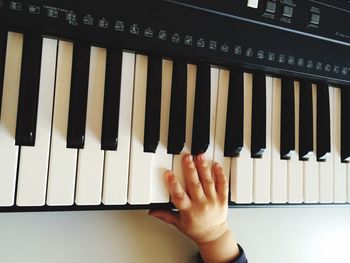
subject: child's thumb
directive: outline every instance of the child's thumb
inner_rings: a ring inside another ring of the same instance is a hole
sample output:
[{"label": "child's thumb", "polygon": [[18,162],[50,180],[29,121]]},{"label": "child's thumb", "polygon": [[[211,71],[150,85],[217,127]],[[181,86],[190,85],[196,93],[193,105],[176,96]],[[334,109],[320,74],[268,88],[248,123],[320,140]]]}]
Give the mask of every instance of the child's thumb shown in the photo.
[{"label": "child's thumb", "polygon": [[151,216],[155,217],[165,222],[166,223],[173,225],[176,227],[178,226],[178,214],[172,211],[160,210],[152,210],[147,213]]}]

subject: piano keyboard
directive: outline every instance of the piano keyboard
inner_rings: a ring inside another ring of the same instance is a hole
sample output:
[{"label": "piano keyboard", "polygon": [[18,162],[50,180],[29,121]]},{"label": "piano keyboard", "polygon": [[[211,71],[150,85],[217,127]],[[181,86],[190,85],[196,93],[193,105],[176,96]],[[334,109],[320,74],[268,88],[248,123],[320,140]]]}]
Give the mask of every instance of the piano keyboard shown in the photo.
[{"label": "piano keyboard", "polygon": [[[9,14],[0,24],[0,212],[13,211],[108,209],[130,209],[171,206],[162,176],[166,170],[173,170],[180,182],[184,182],[180,159],[186,154],[205,154],[210,163],[219,162],[230,180],[230,207],[245,206],[305,204],[342,204],[350,202],[350,123],[348,119],[350,100],[349,75],[334,71],[328,73],[326,65],[322,74],[315,68],[302,68],[279,61],[278,68],[272,63],[265,66],[249,60],[250,47],[245,50],[248,62],[226,63],[222,54],[213,53],[213,59],[205,59],[193,48],[194,57],[187,59],[183,54],[171,56],[161,43],[159,52],[154,51],[158,46],[145,42],[146,49],[133,48],[139,40],[130,41],[128,35],[122,46],[74,40],[70,32],[62,37],[52,28],[53,33],[32,31],[12,20],[14,28],[8,25]],[[158,1],[160,5],[172,5],[174,10],[187,10],[187,0],[175,7],[176,1]],[[254,5],[253,12],[263,10],[262,3]],[[136,33],[136,25],[131,25],[129,35]],[[0,0],[0,15],[7,5]],[[13,0],[9,8],[13,8],[18,7]],[[48,14],[53,10],[46,6]],[[105,35],[96,34],[105,40]]]},{"label": "piano keyboard", "polygon": [[161,176],[167,170],[173,170],[182,183],[181,157],[186,153],[196,154],[204,152],[209,161],[221,163],[230,180],[231,204],[344,203],[350,201],[349,164],[345,162],[349,157],[346,141],[347,118],[349,99],[348,90],[306,80],[299,80],[284,76],[276,77],[258,71],[248,72],[238,68],[221,68],[206,63],[188,64],[178,60],[172,60],[91,46],[81,46],[65,41],[45,37],[34,41],[21,33],[7,32],[3,92],[1,104],[0,135],[0,207],[79,206],[118,205],[144,205],[169,202],[169,197]]}]

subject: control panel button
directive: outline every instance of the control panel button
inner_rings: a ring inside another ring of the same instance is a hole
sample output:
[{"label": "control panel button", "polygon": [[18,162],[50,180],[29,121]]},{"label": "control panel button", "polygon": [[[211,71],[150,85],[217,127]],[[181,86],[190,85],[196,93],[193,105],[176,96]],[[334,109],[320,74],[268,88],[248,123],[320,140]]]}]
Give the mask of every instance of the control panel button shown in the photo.
[{"label": "control panel button", "polygon": [[248,0],[247,5],[249,7],[254,8],[258,8],[259,0]]},{"label": "control panel button", "polygon": [[284,6],[283,12],[283,16],[290,17],[294,16],[293,15],[293,7],[289,6],[285,5],[287,6]]},{"label": "control panel button", "polygon": [[266,4],[266,11],[270,13],[275,13],[276,11],[276,3],[271,1],[267,1]]},{"label": "control panel button", "polygon": [[310,23],[315,25],[319,25],[320,21],[320,14],[313,13],[312,12],[311,17]]}]

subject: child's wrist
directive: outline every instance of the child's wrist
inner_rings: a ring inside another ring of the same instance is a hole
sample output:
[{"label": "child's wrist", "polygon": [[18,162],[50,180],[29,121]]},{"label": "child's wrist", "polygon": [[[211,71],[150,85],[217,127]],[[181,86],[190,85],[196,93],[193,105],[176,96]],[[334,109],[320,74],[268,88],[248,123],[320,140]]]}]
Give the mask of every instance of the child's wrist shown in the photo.
[{"label": "child's wrist", "polygon": [[239,248],[237,243],[233,235],[228,226],[226,226],[221,235],[217,238],[213,240],[206,242],[201,243],[197,243],[199,250],[204,261],[209,263],[212,262],[229,262],[237,258],[240,254]]},{"label": "child's wrist", "polygon": [[196,242],[199,247],[202,246],[207,246],[213,244],[214,244],[219,241],[227,235],[227,234],[231,232],[228,225],[226,221],[225,223],[206,233],[205,238],[200,240],[197,240]]}]

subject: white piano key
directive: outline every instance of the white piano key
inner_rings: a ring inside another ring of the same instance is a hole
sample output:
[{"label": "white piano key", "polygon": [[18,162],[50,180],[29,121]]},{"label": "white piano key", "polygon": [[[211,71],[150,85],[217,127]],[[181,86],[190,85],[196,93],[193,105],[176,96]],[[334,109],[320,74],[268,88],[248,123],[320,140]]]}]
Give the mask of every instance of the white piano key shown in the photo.
[{"label": "white piano key", "polygon": [[347,202],[350,203],[350,164],[348,163],[346,164],[347,170],[347,182],[346,186],[347,190]]},{"label": "white piano key", "polygon": [[228,70],[220,69],[219,76],[218,93],[217,100],[216,123],[215,131],[214,152],[214,156],[213,161],[219,163],[222,167],[227,177],[229,177],[230,169],[231,158],[224,156],[225,138],[225,134],[227,113],[228,93],[229,87],[229,83],[230,71]]},{"label": "white piano key", "polygon": [[296,81],[294,83],[294,98],[295,106],[294,104],[295,120],[295,151],[287,162],[288,176],[288,203],[303,203],[303,165],[299,158],[299,119],[300,99],[299,101],[300,95],[300,83]]},{"label": "white piano key", "polygon": [[270,186],[271,180],[270,181],[271,167],[271,138],[272,116],[272,95],[273,81],[272,77],[267,76],[266,79],[266,148],[261,159],[254,159],[254,167],[253,171],[254,175],[253,190],[254,196],[253,194],[254,203],[269,203],[271,199],[270,191],[271,192]]},{"label": "white piano key", "polygon": [[275,78],[273,80],[273,84],[272,99],[273,97],[272,106],[272,136],[271,159],[271,203],[287,203],[287,161],[280,158],[280,149],[281,127],[281,79]]},{"label": "white piano key", "polygon": [[346,187],[347,189],[346,188],[347,196],[347,202],[350,203],[350,178],[349,180],[350,176],[350,164],[348,163],[347,162],[346,167],[347,179],[348,177]]},{"label": "white piano key", "polygon": [[318,164],[316,155],[317,149],[317,139],[316,141],[317,130],[317,86],[313,84],[312,87],[313,114],[313,152],[310,156],[308,161],[304,161],[304,203],[314,203],[318,202],[319,198],[319,181]]},{"label": "white piano key", "polygon": [[123,55],[122,65],[121,82],[119,120],[118,143],[117,151],[106,151],[105,158],[103,188],[103,193],[102,202],[106,205],[119,205],[127,203],[127,195],[128,185],[129,167],[130,147],[132,115],[134,80],[135,54],[124,52]]},{"label": "white piano key", "polygon": [[163,60],[162,71],[162,81],[161,104],[160,133],[160,140],[156,152],[153,157],[152,175],[151,196],[151,203],[162,203],[169,202],[170,197],[164,179],[164,173],[168,170],[172,170],[173,155],[167,153],[168,131],[169,124],[170,106],[171,91],[172,81],[172,61],[167,60]]},{"label": "white piano key", "polygon": [[34,147],[30,147],[22,146],[21,149],[18,172],[17,197],[16,202],[18,206],[40,206],[45,204],[46,196],[47,177],[49,157],[49,151],[51,131],[52,110],[55,81],[56,66],[57,44],[57,40],[44,38],[43,41],[40,80],[37,120],[37,125],[35,145]]},{"label": "white piano key", "polygon": [[349,170],[348,168],[348,164],[341,162],[341,89],[337,88],[333,88],[333,111],[334,109],[333,116],[333,144],[332,146],[333,164],[334,202],[337,203],[345,203],[349,195],[347,193],[347,182],[350,182],[348,174]]},{"label": "white piano key", "polygon": [[185,154],[191,153],[192,135],[193,122],[194,106],[195,97],[196,77],[196,66],[189,64],[187,74],[187,91],[186,114],[186,129],[185,142],[184,147],[180,155],[174,155],[173,164],[173,171],[178,180],[183,187],[184,185],[184,177],[182,169],[182,159]]},{"label": "white piano key", "polygon": [[16,174],[18,155],[18,148],[15,144],[16,117],[19,92],[23,40],[23,34],[8,32],[5,67],[2,100],[0,115],[0,165],[1,169],[0,184],[0,206],[11,206],[14,204],[15,194]]},{"label": "white piano key", "polygon": [[219,74],[219,68],[215,68],[211,67],[210,90],[210,130],[209,145],[205,153],[205,156],[207,160],[209,167],[211,167],[213,162],[214,156],[215,131],[216,129],[216,122],[217,100],[218,96]]},{"label": "white piano key", "polygon": [[51,139],[50,157],[48,179],[47,199],[46,201],[47,205],[72,205],[74,202],[75,178],[76,173],[77,151],[76,149],[70,149],[66,148],[67,129],[71,76],[73,49],[73,43],[64,41],[59,41],[56,77],[55,99],[53,115],[53,119]]},{"label": "white piano key", "polygon": [[251,203],[253,196],[253,162],[250,151],[251,147],[251,130],[252,108],[252,75],[248,73],[244,73],[244,110],[243,133],[243,147],[240,153],[240,157],[232,158],[231,165],[231,201],[238,203]]},{"label": "white piano key", "polygon": [[79,150],[78,155],[77,177],[75,201],[76,205],[97,205],[101,203],[103,173],[104,155],[104,151],[101,150],[101,136],[103,109],[103,105],[105,78],[106,58],[106,49],[95,47],[91,47],[88,94],[86,124],[85,143],[84,148]]},{"label": "white piano key", "polygon": [[[318,170],[319,168],[319,202],[322,203],[332,203],[334,194],[333,193],[333,155],[332,157],[333,151],[331,150],[331,154],[326,155],[324,160],[325,161],[317,163],[319,164]],[[331,148],[332,150],[333,138],[333,129],[332,131],[333,123],[333,111],[334,113],[333,104],[333,94],[334,88],[330,87],[329,88],[329,93],[330,115],[330,126],[331,124],[330,133],[330,138]]]},{"label": "white piano key", "polygon": [[134,88],[134,95],[132,129],[130,165],[128,201],[131,204],[149,204],[151,200],[152,164],[152,157],[153,153],[143,152],[144,138],[144,133],[145,113],[146,101],[147,79],[147,66],[148,60],[146,56],[138,55],[136,57],[135,79]]}]

